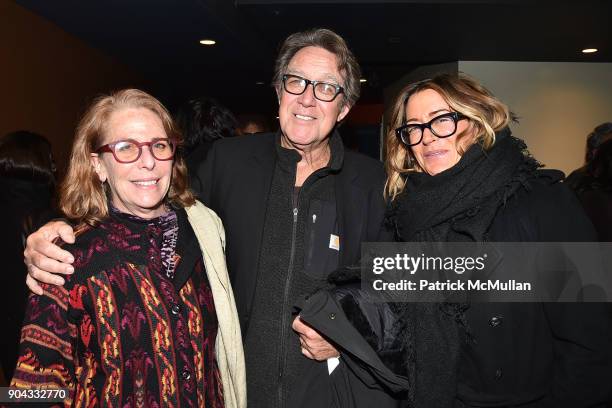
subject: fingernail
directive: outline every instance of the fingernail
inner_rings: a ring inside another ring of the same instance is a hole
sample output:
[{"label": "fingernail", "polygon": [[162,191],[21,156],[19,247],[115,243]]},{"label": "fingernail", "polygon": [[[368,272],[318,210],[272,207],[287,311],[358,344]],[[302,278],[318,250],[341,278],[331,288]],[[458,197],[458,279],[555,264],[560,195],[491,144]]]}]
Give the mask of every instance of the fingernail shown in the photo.
[{"label": "fingernail", "polygon": [[70,266],[69,266],[67,267],[66,268],[66,272],[70,274],[74,273],[74,267]]},{"label": "fingernail", "polygon": [[64,285],[65,281],[63,280],[65,279],[59,278],[55,280],[55,285],[60,286]]},{"label": "fingernail", "polygon": [[73,263],[74,261],[74,257],[70,256],[67,258],[67,262],[69,263]]}]

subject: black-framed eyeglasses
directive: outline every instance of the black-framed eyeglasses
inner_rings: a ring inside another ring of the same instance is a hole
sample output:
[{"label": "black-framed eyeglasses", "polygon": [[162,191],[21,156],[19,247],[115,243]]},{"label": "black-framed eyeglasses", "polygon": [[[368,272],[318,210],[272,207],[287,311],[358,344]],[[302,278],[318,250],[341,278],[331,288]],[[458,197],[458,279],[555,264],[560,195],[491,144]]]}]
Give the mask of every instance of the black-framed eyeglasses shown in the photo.
[{"label": "black-framed eyeglasses", "polygon": [[337,84],[320,81],[312,81],[296,75],[286,74],[282,76],[283,89],[287,92],[294,95],[300,95],[304,93],[308,85],[312,84],[313,88],[314,97],[319,100],[326,102],[332,102],[339,94],[344,92],[344,88]]},{"label": "black-framed eyeglasses", "polygon": [[168,138],[155,138],[148,142],[140,142],[130,139],[126,139],[103,145],[96,149],[95,153],[107,152],[111,152],[118,163],[131,163],[136,161],[141,157],[143,145],[148,147],[152,155],[156,160],[163,161],[171,160],[174,156],[176,148],[176,142]]},{"label": "black-framed eyeglasses", "polygon": [[463,119],[467,119],[467,117],[457,112],[450,112],[435,117],[426,123],[414,123],[406,124],[394,130],[397,136],[405,146],[414,146],[419,144],[422,141],[424,129],[429,129],[437,138],[444,138],[452,136],[457,131],[457,122]]}]

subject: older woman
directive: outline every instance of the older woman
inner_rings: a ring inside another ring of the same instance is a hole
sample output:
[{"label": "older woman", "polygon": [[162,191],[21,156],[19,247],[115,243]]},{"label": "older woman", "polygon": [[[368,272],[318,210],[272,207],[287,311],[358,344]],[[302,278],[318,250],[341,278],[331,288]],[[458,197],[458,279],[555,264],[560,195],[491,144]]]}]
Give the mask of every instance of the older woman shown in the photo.
[{"label": "older woman", "polygon": [[180,137],[166,109],[153,97],[139,90],[128,89],[97,99],[83,117],[76,132],[69,169],[60,191],[60,206],[64,214],[78,224],[76,243],[63,245],[75,259],[75,273],[68,277],[64,286],[45,286],[43,295],[31,295],[22,332],[19,359],[11,386],[25,388],[68,388],[67,406],[121,406],[143,404],[147,406],[245,407],[245,385],[243,352],[237,314],[223,254],[224,232],[220,221],[214,213],[196,201],[188,188],[185,162],[175,154]]},{"label": "older woman", "polygon": [[[512,135],[508,126],[510,119],[509,109],[479,84],[466,76],[443,75],[408,86],[402,90],[393,109],[393,129],[388,133],[386,166],[388,174],[385,194],[391,203],[390,219],[400,241],[492,241],[505,242],[596,241],[592,226],[569,189],[560,182],[563,173],[552,170],[539,170],[540,164],[529,155],[523,142]],[[432,337],[416,332],[416,406],[437,407],[510,406],[533,407],[575,407],[607,406],[610,395],[610,353],[612,316],[609,305],[583,304],[490,303],[466,305],[417,305],[413,309],[419,330],[425,329]]]}]

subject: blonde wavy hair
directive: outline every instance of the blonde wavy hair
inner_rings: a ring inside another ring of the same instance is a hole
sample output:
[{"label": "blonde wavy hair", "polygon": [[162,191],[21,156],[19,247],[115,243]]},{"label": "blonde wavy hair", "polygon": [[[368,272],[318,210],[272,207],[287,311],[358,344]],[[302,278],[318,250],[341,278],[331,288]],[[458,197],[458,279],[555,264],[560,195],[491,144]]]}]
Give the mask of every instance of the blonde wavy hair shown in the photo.
[{"label": "blonde wavy hair", "polygon": [[[78,223],[83,223],[94,226],[108,216],[108,183],[101,183],[91,163],[91,155],[103,143],[107,124],[112,113],[127,108],[144,108],[149,110],[159,117],[163,125],[167,137],[176,140],[177,145],[182,141],[181,135],[174,123],[171,116],[164,106],[154,97],[138,89],[124,89],[107,95],[103,95],[95,99],[80,120],[75,133],[68,171],[60,187],[59,196],[59,207],[66,217]],[[171,181],[169,191],[166,199],[168,203],[181,208],[193,205],[195,201],[193,193],[189,190],[188,183],[187,169],[183,158],[176,154],[173,161]]]},{"label": "blonde wavy hair", "polygon": [[[483,86],[467,75],[461,74],[444,74],[408,85],[400,92],[393,106],[391,123],[386,136],[386,149],[385,166],[387,174],[387,180],[385,186],[385,198],[392,201],[402,192],[405,186],[405,174],[411,171],[423,171],[418,164],[410,148],[404,146],[396,135],[395,129],[405,124],[406,104],[411,96],[428,89],[434,90],[442,97],[452,110],[462,114],[470,121],[470,126],[466,129],[475,136],[474,143],[479,143],[486,150],[490,149],[495,142],[495,133],[507,126],[512,118],[508,107],[496,98]],[[458,139],[466,135],[459,133]]]}]

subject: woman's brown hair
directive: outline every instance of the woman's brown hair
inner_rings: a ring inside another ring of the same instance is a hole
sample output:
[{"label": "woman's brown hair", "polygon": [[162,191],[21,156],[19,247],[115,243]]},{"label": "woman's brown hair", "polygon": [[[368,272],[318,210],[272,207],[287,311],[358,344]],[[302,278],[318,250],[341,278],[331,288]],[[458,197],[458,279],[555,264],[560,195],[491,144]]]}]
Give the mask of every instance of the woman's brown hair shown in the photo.
[{"label": "woman's brown hair", "polygon": [[[77,127],[74,140],[67,174],[60,186],[59,199],[59,206],[63,213],[70,219],[76,222],[81,222],[94,226],[108,215],[108,183],[101,183],[91,163],[91,156],[104,140],[106,126],[112,113],[126,108],[144,108],[150,110],[159,117],[163,125],[167,137],[175,140],[178,145],[181,141],[181,136],[174,123],[171,116],[164,106],[154,97],[140,90],[134,89],[126,89],[96,98],[81,119]],[[179,207],[187,207],[195,204],[195,199],[188,187],[187,169],[184,161],[180,155],[175,155],[172,170],[172,177],[167,198],[169,204]]]},{"label": "woman's brown hair", "polygon": [[405,184],[405,174],[410,171],[422,171],[413,156],[411,150],[402,144],[395,134],[395,129],[405,124],[406,120],[405,114],[407,102],[411,96],[419,92],[429,89],[436,91],[444,99],[451,109],[467,117],[471,125],[470,129],[475,137],[474,141],[480,144],[485,149],[490,149],[495,142],[495,133],[508,125],[511,115],[507,106],[492,95],[486,88],[470,77],[462,73],[458,74],[444,74],[406,86],[399,94],[393,106],[391,123],[386,138],[386,151],[385,166],[387,173],[387,179],[385,187],[385,198],[392,200],[403,191]]}]

